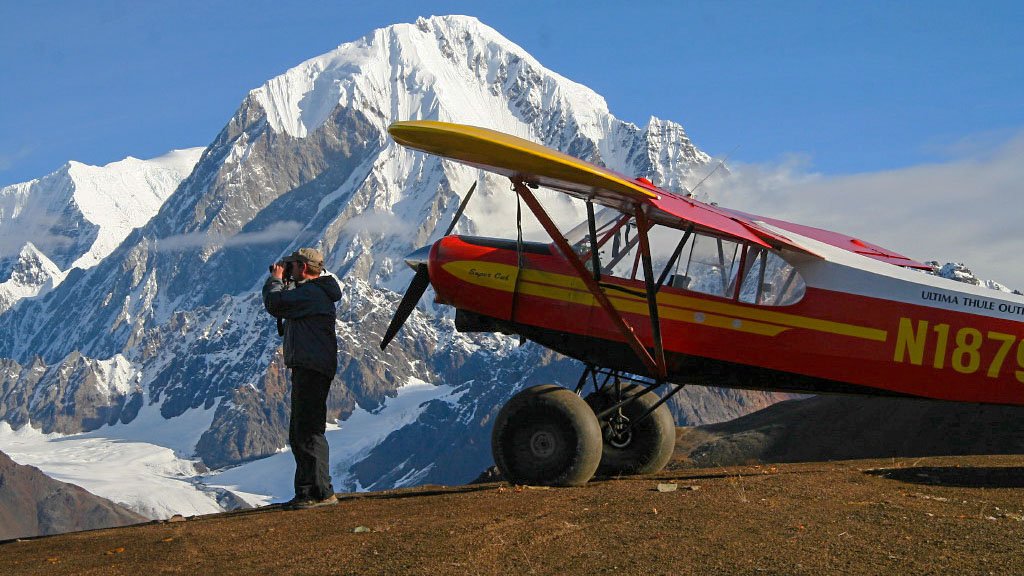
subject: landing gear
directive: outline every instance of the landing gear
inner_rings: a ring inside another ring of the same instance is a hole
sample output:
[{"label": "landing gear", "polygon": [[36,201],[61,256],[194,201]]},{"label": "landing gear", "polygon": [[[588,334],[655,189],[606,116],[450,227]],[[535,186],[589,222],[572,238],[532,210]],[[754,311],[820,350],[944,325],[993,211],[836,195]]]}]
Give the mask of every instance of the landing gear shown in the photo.
[{"label": "landing gear", "polygon": [[[611,372],[604,372],[604,383],[599,385],[594,368],[587,368],[575,392],[555,385],[533,386],[513,396],[499,412],[492,433],[492,453],[497,467],[510,483],[561,486],[584,485],[594,474],[609,476],[655,473],[663,469],[673,456],[676,434],[674,420],[664,401],[683,387],[675,384],[663,399],[652,391],[660,386]],[[589,375],[596,390],[584,399],[579,396]],[[622,384],[623,377],[634,383]]]},{"label": "landing gear", "polygon": [[594,413],[585,401],[572,391],[555,385],[540,385],[526,389],[512,397],[499,412],[492,433],[492,451],[496,465],[510,483],[519,484],[566,486],[584,485],[595,473],[602,459],[602,441],[601,428]]},{"label": "landing gear", "polygon": [[636,397],[631,401],[613,410],[601,419],[603,438],[603,451],[597,475],[608,476],[655,473],[663,469],[671,459],[675,446],[676,434],[674,420],[667,406],[659,401],[659,397],[652,393],[641,395],[645,388],[641,386],[633,384],[626,386],[607,386],[587,396],[586,401],[596,414],[601,414],[628,398]]}]

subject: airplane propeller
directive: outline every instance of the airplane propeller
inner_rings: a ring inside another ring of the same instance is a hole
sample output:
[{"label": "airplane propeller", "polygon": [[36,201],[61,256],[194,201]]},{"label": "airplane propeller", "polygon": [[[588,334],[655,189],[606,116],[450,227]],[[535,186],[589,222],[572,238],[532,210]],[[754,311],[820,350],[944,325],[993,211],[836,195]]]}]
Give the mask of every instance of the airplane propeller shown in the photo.
[{"label": "airplane propeller", "polygon": [[[407,289],[380,343],[380,349],[383,351],[398,332],[410,315],[430,283],[427,261],[431,245],[419,248],[405,257],[405,262],[416,272]],[[460,204],[451,222],[443,236],[447,236],[451,234],[462,215],[470,198],[475,190],[478,182],[474,182]]]}]

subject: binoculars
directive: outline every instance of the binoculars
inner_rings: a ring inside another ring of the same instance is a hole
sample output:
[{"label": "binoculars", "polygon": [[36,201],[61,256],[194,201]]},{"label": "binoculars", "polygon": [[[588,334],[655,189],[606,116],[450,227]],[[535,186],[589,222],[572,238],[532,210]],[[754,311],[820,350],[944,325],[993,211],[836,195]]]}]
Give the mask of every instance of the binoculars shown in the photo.
[{"label": "binoculars", "polygon": [[283,269],[283,279],[286,281],[294,281],[294,278],[292,276],[292,266],[295,262],[288,262],[280,261],[273,264],[268,267],[268,271],[272,274],[273,270],[276,266],[281,266]]}]

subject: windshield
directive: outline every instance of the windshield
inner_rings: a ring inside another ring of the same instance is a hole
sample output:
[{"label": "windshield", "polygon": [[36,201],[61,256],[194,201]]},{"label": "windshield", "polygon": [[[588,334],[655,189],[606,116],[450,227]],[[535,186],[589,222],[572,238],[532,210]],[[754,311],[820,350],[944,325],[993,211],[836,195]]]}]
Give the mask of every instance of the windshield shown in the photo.
[{"label": "windshield", "polygon": [[[601,239],[618,226],[618,221],[624,217],[620,212],[607,208],[601,208],[594,213],[598,243],[601,244]],[[577,254],[586,255],[590,252],[589,222],[585,220],[565,234],[566,240]]]},{"label": "windshield", "polygon": [[806,286],[796,269],[775,252],[759,247],[751,247],[748,252],[744,277],[741,287],[739,301],[744,302],[765,305],[782,306],[794,304],[803,298]]},{"label": "windshield", "polygon": [[[630,217],[616,210],[604,207],[595,212],[596,236],[602,273],[625,276],[629,273],[615,273],[617,267],[638,243],[639,239]],[[572,248],[584,261],[588,269],[592,267],[590,235],[588,221],[585,220],[568,232],[565,236]]]},{"label": "windshield", "polygon": [[[656,283],[664,273],[664,284],[673,288],[728,298],[746,303],[771,306],[783,306],[797,303],[804,296],[805,284],[797,271],[775,250],[712,235],[673,227],[657,225],[649,230],[651,256]],[[639,236],[634,219],[612,208],[600,208],[594,214],[599,260],[602,274],[636,280],[643,280],[643,271],[640,265]],[[584,221],[565,234],[566,239],[588,268],[592,270],[591,245],[588,221]]]},{"label": "windshield", "polygon": [[[695,234],[687,260],[681,260],[669,282],[672,286],[702,293],[737,299],[741,302],[769,306],[782,306],[794,304],[804,296],[806,286],[801,276],[778,252],[759,246],[744,244],[701,234]],[[737,277],[741,283],[737,294]]]}]

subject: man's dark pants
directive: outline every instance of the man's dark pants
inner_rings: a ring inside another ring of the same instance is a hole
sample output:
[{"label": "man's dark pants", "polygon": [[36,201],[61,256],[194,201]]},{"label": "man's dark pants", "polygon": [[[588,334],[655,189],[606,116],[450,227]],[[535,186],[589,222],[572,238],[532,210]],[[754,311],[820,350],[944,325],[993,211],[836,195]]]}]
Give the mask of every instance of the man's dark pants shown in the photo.
[{"label": "man's dark pants", "polygon": [[325,438],[326,404],[332,377],[313,370],[297,367],[292,369],[292,388],[289,442],[296,464],[294,482],[295,496],[300,499],[313,499],[320,500],[334,494],[330,476],[328,444]]}]

